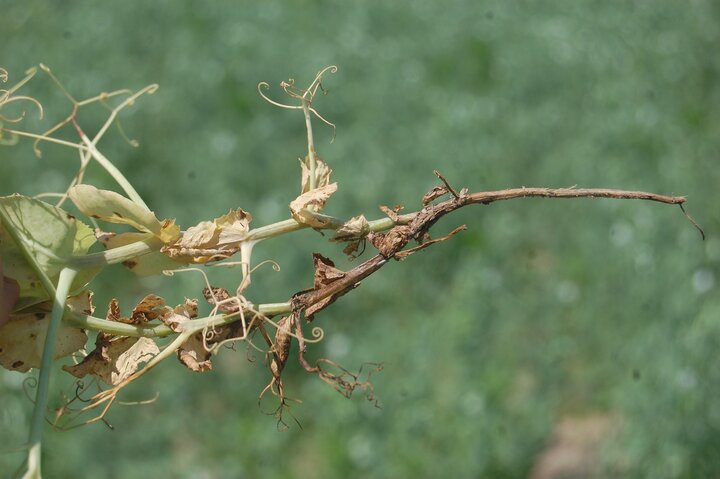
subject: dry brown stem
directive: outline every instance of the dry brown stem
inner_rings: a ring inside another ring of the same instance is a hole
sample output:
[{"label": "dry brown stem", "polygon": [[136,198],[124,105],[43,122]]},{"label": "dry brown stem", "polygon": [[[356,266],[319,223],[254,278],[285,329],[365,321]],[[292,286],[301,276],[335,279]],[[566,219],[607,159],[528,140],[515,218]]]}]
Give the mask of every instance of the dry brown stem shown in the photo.
[{"label": "dry brown stem", "polygon": [[[429,230],[440,218],[462,207],[473,204],[486,205],[497,201],[528,197],[559,198],[591,198],[634,199],[652,201],[668,204],[682,205],[687,199],[683,196],[670,196],[647,192],[609,189],[569,188],[529,188],[525,187],[484,192],[468,193],[466,189],[457,192],[438,171],[434,172],[445,186],[434,189],[425,195],[424,208],[413,215],[409,223],[395,226],[386,233],[370,233],[367,237],[380,253],[332,280],[317,285],[311,291],[298,293],[292,298],[293,309],[296,314],[305,313],[306,319],[311,320],[316,313],[355,287],[363,280],[381,268],[391,259],[402,259],[417,251],[439,241],[430,239]],[[450,193],[453,197],[435,204],[431,203],[432,199]],[[421,246],[402,251],[413,238]],[[683,212],[704,237],[702,230],[683,210]],[[446,239],[463,229],[460,227],[439,240]]]}]

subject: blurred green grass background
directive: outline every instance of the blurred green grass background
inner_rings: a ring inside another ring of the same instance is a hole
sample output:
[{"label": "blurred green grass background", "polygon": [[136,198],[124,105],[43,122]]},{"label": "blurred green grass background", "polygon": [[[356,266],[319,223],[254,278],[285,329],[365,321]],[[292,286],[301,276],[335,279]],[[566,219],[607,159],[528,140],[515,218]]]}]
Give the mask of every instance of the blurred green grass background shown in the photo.
[{"label": "blurred green grass background", "polygon": [[[466,209],[440,222],[436,234],[466,222],[470,229],[448,242],[388,267],[318,317],[327,338],[310,353],[329,356],[354,370],[367,360],[385,362],[385,370],[373,378],[381,410],[357,396],[349,402],[293,363],[288,369],[287,391],[304,402],[292,408],[302,425],[281,433],[257,405],[257,395],[269,378],[258,354],[251,364],[243,347],[220,355],[214,371],[198,376],[171,360],[130,389],[127,399],[159,398],[152,406],[116,406],[109,417],[116,430],[99,425],[46,434],[46,477],[290,478],[431,477],[485,478],[552,477],[552,451],[571,454],[589,440],[578,425],[575,439],[561,440],[557,426],[563,420],[611,423],[579,460],[573,477],[720,478],[720,303],[717,280],[720,263],[719,213],[720,99],[720,5],[712,0],[642,2],[638,1],[292,2],[65,2],[1,0],[0,5],[0,63],[17,81],[27,67],[46,62],[78,99],[122,87],[136,89],[156,81],[162,88],[122,115],[124,128],[141,146],[133,149],[114,131],[102,141],[101,150],[118,165],[160,217],[174,217],[186,227],[239,206],[253,213],[255,226],[284,219],[299,187],[297,158],[306,151],[302,115],[270,107],[257,96],[256,83],[268,80],[277,96],[279,81],[292,77],[302,86],[322,67],[334,63],[341,69],[325,82],[330,94],[317,100],[317,108],[339,127],[333,144],[330,129],[315,123],[317,151],[333,168],[340,188],[326,209],[331,215],[381,217],[376,205],[404,204],[408,212],[418,208],[422,195],[437,182],[431,171],[438,168],[452,183],[478,191],[520,186],[612,187],[688,195],[688,208],[709,235],[704,243],[676,208],[655,204],[601,200],[520,200]],[[258,270],[248,296],[255,302],[279,302],[311,283],[313,250],[342,261],[341,249],[310,230],[260,244],[254,257],[279,261],[282,273]],[[34,158],[29,141],[0,149],[0,195],[64,190],[77,166],[76,153],[46,144],[43,159]],[[152,278],[138,282],[119,266],[104,273],[94,284],[99,315],[113,296],[127,309],[151,290],[176,303],[202,288],[199,277]],[[31,407],[21,388],[22,376],[0,371],[0,435],[6,448],[25,441]],[[64,117],[71,106],[40,74],[22,91],[42,99],[51,120]],[[21,453],[0,455],[0,477],[7,477],[22,459]],[[101,187],[116,187],[96,165],[87,180]],[[98,127],[99,114],[88,111],[79,117],[88,131]],[[217,273],[215,284],[231,287],[238,281],[232,273]],[[69,391],[70,381],[55,379],[55,389]]]}]

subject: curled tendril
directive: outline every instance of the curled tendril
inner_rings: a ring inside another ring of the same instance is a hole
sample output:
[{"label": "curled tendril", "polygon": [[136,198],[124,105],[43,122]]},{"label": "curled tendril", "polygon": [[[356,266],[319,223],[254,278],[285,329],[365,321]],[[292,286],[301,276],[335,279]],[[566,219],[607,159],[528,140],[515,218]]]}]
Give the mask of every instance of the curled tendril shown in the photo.
[{"label": "curled tendril", "polygon": [[312,113],[318,119],[333,129],[333,134],[331,142],[335,140],[336,125],[325,118],[311,105],[319,88],[326,94],[326,90],[322,87],[322,78],[327,73],[336,73],[338,70],[337,66],[331,65],[319,71],[307,89],[301,89],[295,85],[295,80],[291,78],[280,83],[281,89],[289,96],[297,100],[301,101],[301,105],[291,105],[278,102],[268,97],[263,90],[270,90],[270,85],[266,82],[260,82],[257,88],[260,95],[264,100],[271,104],[280,108],[296,110],[299,109],[306,109]]},{"label": "curled tendril", "polygon": [[[3,91],[0,95],[0,107],[4,106],[17,101],[27,101],[36,106],[39,112],[39,119],[44,118],[44,110],[40,102],[33,98],[28,96],[18,96],[10,97],[7,93],[7,91]],[[27,112],[22,111],[19,116],[13,118],[9,118],[3,115],[0,115],[0,119],[9,123],[20,123],[25,117]]]},{"label": "curled tendril", "polygon": [[259,93],[261,97],[269,103],[273,105],[281,108],[290,109],[302,109],[302,106],[298,105],[288,105],[277,102],[269,98],[263,91],[263,89],[268,90],[270,89],[270,85],[266,82],[260,82],[257,88]]},{"label": "curled tendril", "polygon": [[[324,336],[324,330],[320,327],[316,326],[310,331],[314,339],[309,339],[300,334],[293,333],[290,329],[286,333],[290,336],[298,340],[298,341],[302,340],[306,343],[314,344],[319,342],[323,340]],[[270,325],[276,329],[280,329],[280,327],[277,323],[266,316],[258,312],[255,312],[256,316],[254,317],[260,318],[264,322]]]},{"label": "curled tendril", "polygon": [[[40,120],[44,117],[44,111],[42,105],[35,99],[29,96],[22,95],[16,96],[12,95],[31,79],[36,74],[37,69],[33,68],[26,71],[26,75],[19,83],[8,89],[0,89],[0,108],[11,103],[19,101],[28,101],[38,108]],[[0,115],[0,120],[10,123],[19,123],[25,118],[26,112],[22,111],[19,116],[12,118]],[[0,68],[0,81],[7,82],[9,76],[6,70]]]},{"label": "curled tendril", "polygon": [[308,340],[306,337],[304,342],[313,343],[321,342],[324,337],[324,330],[318,326],[314,326],[311,331],[311,335],[316,339],[312,340]]}]

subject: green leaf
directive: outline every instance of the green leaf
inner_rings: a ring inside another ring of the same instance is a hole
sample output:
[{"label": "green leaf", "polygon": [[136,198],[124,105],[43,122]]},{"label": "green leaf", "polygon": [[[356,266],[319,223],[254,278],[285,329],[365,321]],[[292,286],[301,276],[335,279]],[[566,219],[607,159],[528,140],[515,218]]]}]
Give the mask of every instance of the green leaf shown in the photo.
[{"label": "green leaf", "polygon": [[[31,255],[36,267],[44,272],[52,282],[56,283],[60,272],[69,257],[76,255],[86,254],[95,241],[95,236],[90,228],[63,210],[39,200],[15,194],[11,196],[0,197],[0,205],[7,218],[8,224],[0,224],[0,254],[3,260],[5,276],[16,280],[20,288],[20,299],[15,308],[16,312],[36,303],[50,299],[36,271],[16,243],[9,230],[12,229]],[[96,274],[98,270],[84,270],[74,281],[72,291],[76,290],[83,286]]]}]

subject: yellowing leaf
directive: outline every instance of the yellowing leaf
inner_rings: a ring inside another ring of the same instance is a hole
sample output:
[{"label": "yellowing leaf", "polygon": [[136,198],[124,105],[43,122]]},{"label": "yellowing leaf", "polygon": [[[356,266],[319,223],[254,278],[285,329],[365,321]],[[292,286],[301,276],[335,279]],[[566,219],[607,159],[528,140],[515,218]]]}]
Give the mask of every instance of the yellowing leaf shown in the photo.
[{"label": "yellowing leaf", "polygon": [[83,184],[72,187],[69,192],[70,198],[83,213],[91,217],[118,224],[127,224],[140,231],[151,233],[164,243],[168,243],[176,239],[180,234],[180,228],[171,220],[159,221],[153,213],[144,207],[117,193],[112,191],[98,189],[93,186]]},{"label": "yellowing leaf", "polygon": [[[40,312],[32,314],[25,314],[12,317],[10,321],[0,328],[0,364],[7,369],[23,372],[41,366],[42,353],[50,317],[50,312]],[[84,348],[87,338],[86,331],[61,324],[58,332],[54,357],[56,359],[69,355]]]},{"label": "yellowing leaf", "polygon": [[337,189],[337,183],[333,183],[307,192],[302,194],[289,204],[293,218],[300,223],[316,228],[323,228],[327,223],[311,214],[309,210],[318,211],[323,208],[327,200]]},{"label": "yellowing leaf", "polygon": [[96,342],[96,348],[79,364],[72,366],[64,365],[63,369],[76,377],[81,378],[88,374],[94,376],[111,385],[116,385],[136,372],[141,365],[149,361],[159,353],[159,348],[150,338],[118,337],[103,333],[99,333]]}]

